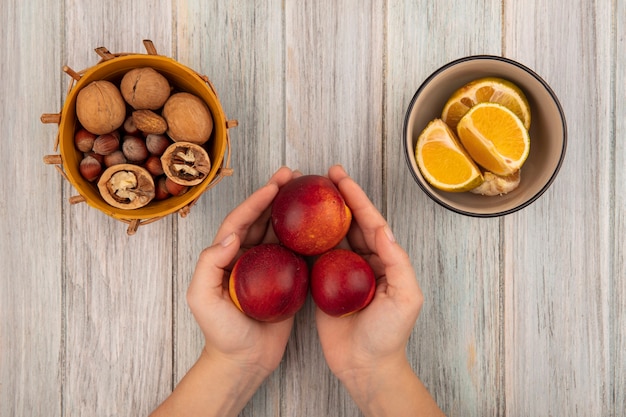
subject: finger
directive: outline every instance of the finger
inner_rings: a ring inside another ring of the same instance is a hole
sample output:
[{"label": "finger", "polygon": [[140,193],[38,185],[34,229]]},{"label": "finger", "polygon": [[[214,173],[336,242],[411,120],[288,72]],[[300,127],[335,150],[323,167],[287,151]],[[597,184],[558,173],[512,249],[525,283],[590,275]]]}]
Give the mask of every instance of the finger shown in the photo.
[{"label": "finger", "polygon": [[206,302],[208,298],[215,297],[223,298],[223,286],[224,268],[232,262],[238,251],[240,246],[240,241],[237,233],[232,233],[220,242],[204,249],[200,254],[187,293],[187,300],[193,312],[195,306],[199,303]]},{"label": "finger", "polygon": [[[260,188],[252,194],[243,202],[227,215],[215,236],[214,243],[219,242],[232,232],[236,233],[244,240],[249,228],[255,224],[255,222],[264,216],[269,216],[268,209],[279,190],[279,188],[291,180],[293,173],[288,167],[282,167],[272,176],[266,185]],[[268,217],[264,217],[266,222]]]},{"label": "finger", "polygon": [[[277,243],[278,239],[276,236],[270,223],[271,213],[271,204],[248,230],[245,240],[242,244],[242,246],[248,247],[260,244],[261,243]],[[296,178],[302,175],[301,171],[295,170],[291,172],[291,178],[282,178],[283,173],[279,172],[267,182],[269,183],[275,182],[279,187],[281,187],[291,180]],[[279,178],[275,178],[277,175]]]},{"label": "finger", "polygon": [[375,248],[375,231],[380,227],[385,226],[387,222],[363,190],[345,171],[341,166],[337,165],[329,168],[329,178],[335,183],[351,210],[354,218],[361,230],[354,231],[352,236],[354,239],[363,239],[362,242],[355,240],[355,245],[363,242],[373,251]]},{"label": "finger", "polygon": [[[248,230],[247,236],[243,245],[247,247],[260,244],[261,243],[276,243],[279,241],[274,231],[270,221],[271,215],[271,207],[268,208],[263,214]],[[293,170],[291,180],[299,177],[303,174],[298,170]],[[281,188],[286,182],[282,181],[278,183]]]},{"label": "finger", "polygon": [[393,296],[409,297],[415,303],[420,306],[423,300],[423,296],[418,284],[414,270],[408,255],[400,245],[395,240],[389,226],[384,226],[376,229],[376,244],[378,256],[385,268],[385,276],[388,293]]},{"label": "finger", "polygon": [[367,243],[363,234],[363,231],[356,220],[352,222],[352,223],[346,237],[351,249],[363,256],[372,253],[372,249]]},{"label": "finger", "polygon": [[344,166],[338,165],[334,165],[329,168],[328,174],[329,180],[330,178],[333,183],[337,184],[340,180],[349,176],[343,167]]},{"label": "finger", "polygon": [[262,212],[260,216],[248,227],[246,232],[243,237],[242,246],[248,248],[257,245],[263,241],[264,241],[270,227],[271,206]]}]

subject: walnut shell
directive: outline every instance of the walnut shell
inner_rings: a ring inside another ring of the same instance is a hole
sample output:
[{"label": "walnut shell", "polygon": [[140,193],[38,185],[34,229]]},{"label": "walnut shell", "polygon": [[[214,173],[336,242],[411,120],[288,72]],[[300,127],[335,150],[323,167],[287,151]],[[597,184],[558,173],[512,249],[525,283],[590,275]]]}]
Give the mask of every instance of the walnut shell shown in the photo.
[{"label": "walnut shell", "polygon": [[162,166],[165,174],[170,180],[179,185],[192,186],[201,183],[207,176],[211,169],[211,161],[205,149],[198,145],[188,142],[176,142],[167,148],[161,157]]},{"label": "walnut shell", "polygon": [[171,95],[164,105],[162,115],[165,119],[168,127],[167,134],[174,142],[188,142],[200,145],[208,141],[213,129],[213,119],[209,109],[205,103],[198,97],[190,93],[182,92]]},{"label": "walnut shell", "polygon": [[151,174],[145,169],[139,166],[131,164],[118,164],[107,168],[102,174],[98,182],[98,188],[103,199],[112,206],[122,209],[133,209],[142,207],[148,204],[155,196],[155,185]]},{"label": "walnut shell", "polygon": [[121,93],[126,102],[136,110],[146,109],[153,110],[161,108],[169,97],[171,89],[169,82],[162,74],[150,67],[143,67],[130,70],[123,76],[120,86]]},{"label": "walnut shell", "polygon": [[94,134],[100,135],[112,132],[117,129],[124,123],[126,116],[126,104],[118,88],[111,82],[104,80],[99,80],[92,82],[80,90],[77,96],[76,103],[76,114],[79,121],[85,129]]}]

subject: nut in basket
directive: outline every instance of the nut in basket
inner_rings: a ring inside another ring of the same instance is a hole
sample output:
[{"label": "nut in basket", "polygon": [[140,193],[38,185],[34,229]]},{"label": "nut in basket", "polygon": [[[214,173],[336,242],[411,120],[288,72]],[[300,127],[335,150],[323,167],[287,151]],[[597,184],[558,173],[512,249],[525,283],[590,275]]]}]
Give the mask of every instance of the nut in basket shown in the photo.
[{"label": "nut in basket", "polygon": [[41,115],[42,123],[58,123],[55,151],[59,150],[60,154],[46,155],[43,162],[55,165],[59,171],[80,194],[70,198],[70,203],[84,202],[110,216],[128,224],[127,234],[134,234],[138,227],[177,212],[184,218],[202,194],[231,173],[229,128],[237,126],[238,122],[226,118],[214,87],[208,78],[168,57],[158,55],[151,40],[143,40],[148,54],[113,53],[102,47],[95,49],[101,60],[91,68],[77,72],[66,66],[62,69],[72,78],[61,113]]}]

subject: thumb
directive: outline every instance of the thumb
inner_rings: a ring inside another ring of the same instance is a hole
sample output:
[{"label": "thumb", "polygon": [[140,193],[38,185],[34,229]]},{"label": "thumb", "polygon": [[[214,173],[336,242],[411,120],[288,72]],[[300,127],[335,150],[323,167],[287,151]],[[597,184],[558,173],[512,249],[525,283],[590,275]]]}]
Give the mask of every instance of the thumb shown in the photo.
[{"label": "thumb", "polygon": [[239,236],[235,233],[231,233],[220,242],[204,249],[200,254],[187,293],[187,298],[190,306],[197,297],[206,302],[206,296],[217,296],[221,297],[223,293],[223,283],[225,268],[233,261],[240,247],[240,241]]},{"label": "thumb", "polygon": [[421,303],[422,294],[417,281],[415,272],[408,255],[404,249],[396,242],[392,232],[387,224],[378,228],[375,233],[376,245],[376,251],[385,268],[386,281],[389,287],[403,294],[415,297]]}]

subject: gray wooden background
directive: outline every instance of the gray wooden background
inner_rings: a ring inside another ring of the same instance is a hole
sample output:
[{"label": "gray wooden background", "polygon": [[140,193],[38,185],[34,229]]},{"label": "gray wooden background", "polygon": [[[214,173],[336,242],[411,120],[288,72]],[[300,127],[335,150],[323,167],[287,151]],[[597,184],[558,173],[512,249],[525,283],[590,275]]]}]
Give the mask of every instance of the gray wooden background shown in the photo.
[{"label": "gray wooden background", "polygon": [[[330,165],[341,162],[387,217],[399,241],[410,254],[427,301],[410,340],[409,359],[448,416],[626,416],[626,96],[626,2],[619,0],[441,0],[199,1],[103,1],[9,0],[0,2],[0,179],[0,416],[144,416],[163,400],[197,357],[203,341],[183,299],[200,249],[208,245],[223,217],[283,164],[307,173],[325,174]],[[78,71],[97,63],[96,47],[105,46],[112,52],[145,52],[141,40],[151,38],[160,54],[170,56],[213,80],[228,118],[240,121],[231,131],[234,174],[204,195],[186,218],[170,216],[126,236],[126,226],[83,204],[67,203],[76,192],[42,157],[52,153],[56,126],[39,123],[40,114],[60,112],[70,79],[61,69],[64,64]],[[403,117],[413,93],[431,72],[451,60],[473,54],[492,54],[510,57],[534,69],[555,89],[567,116],[569,139],[566,161],[553,185],[535,204],[505,218],[479,219],[460,216],[437,206],[421,192],[406,169],[401,145]],[[310,300],[298,317],[282,366],[265,382],[241,415],[245,416],[359,416],[359,410],[325,365],[314,326],[313,305]]]}]

